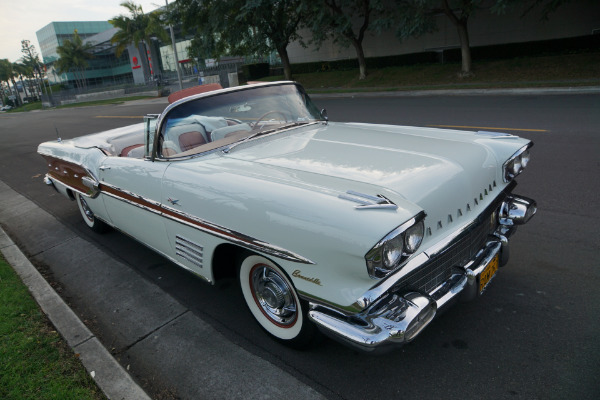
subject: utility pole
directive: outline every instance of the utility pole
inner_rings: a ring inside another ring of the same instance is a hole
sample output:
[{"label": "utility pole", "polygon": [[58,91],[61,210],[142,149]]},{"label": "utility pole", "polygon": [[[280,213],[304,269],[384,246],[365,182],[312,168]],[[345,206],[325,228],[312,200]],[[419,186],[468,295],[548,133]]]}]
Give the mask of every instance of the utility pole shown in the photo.
[{"label": "utility pole", "polygon": [[[179,61],[177,53],[176,45],[173,27],[170,23],[169,26],[172,44],[175,60],[175,65],[177,73],[179,85],[180,90],[183,90],[182,78],[181,75]],[[168,0],[165,0],[166,6],[168,11]]]}]

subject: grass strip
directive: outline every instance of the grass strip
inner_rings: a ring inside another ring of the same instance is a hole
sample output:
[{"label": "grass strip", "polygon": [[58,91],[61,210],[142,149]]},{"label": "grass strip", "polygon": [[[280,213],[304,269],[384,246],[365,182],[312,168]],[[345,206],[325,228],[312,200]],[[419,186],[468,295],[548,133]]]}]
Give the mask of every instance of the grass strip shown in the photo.
[{"label": "grass strip", "polygon": [[104,399],[106,398],[89,375],[77,357],[48,320],[10,265],[0,256],[0,399],[6,400],[49,399],[65,400]]},{"label": "grass strip", "polygon": [[[580,86],[600,86],[600,52],[584,53],[515,58],[502,60],[483,61],[475,60],[473,64],[473,76],[467,78],[459,77],[460,63],[444,63],[408,65],[368,70],[368,77],[363,80],[358,80],[358,69],[295,74],[292,78],[299,82],[312,93],[327,92],[358,92],[441,89],[522,88]],[[260,79],[266,81],[283,80],[283,75]]]}]

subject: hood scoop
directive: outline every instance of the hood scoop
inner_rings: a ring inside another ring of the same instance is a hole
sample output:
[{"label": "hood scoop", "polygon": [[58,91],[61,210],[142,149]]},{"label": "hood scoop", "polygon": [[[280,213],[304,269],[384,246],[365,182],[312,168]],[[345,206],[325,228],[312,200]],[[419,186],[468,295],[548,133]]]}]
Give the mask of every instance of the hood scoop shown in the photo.
[{"label": "hood scoop", "polygon": [[399,207],[390,200],[384,196],[380,194],[374,196],[353,191],[349,190],[344,194],[340,194],[338,197],[342,199],[351,201],[360,204],[354,208],[360,210],[369,209],[382,209],[395,210]]}]

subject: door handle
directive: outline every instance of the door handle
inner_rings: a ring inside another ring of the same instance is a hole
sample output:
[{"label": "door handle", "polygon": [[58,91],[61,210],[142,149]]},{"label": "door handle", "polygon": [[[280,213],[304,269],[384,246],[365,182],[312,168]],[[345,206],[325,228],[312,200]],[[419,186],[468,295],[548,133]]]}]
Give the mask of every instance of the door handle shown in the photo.
[{"label": "door handle", "polygon": [[111,169],[111,167],[109,166],[105,166],[103,165],[99,167],[99,170],[103,171]]}]

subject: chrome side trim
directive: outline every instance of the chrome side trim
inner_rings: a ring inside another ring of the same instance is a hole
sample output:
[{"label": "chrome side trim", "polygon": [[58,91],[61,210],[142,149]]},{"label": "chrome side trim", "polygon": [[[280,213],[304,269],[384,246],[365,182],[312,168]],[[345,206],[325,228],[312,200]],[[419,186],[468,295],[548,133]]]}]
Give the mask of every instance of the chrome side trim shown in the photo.
[{"label": "chrome side trim", "polygon": [[93,175],[89,175],[92,176],[92,177],[85,176],[81,178],[82,184],[90,189],[91,193],[90,191],[89,197],[94,198],[96,198],[99,194],[100,193],[99,188],[99,182],[94,178],[93,177],[92,179]]},{"label": "chrome side trim", "polygon": [[[38,153],[51,163],[48,164],[49,170],[44,180],[46,182],[55,180],[65,187],[86,197],[94,198],[98,196],[98,180],[93,172],[83,165],[72,161],[64,157],[43,153],[43,152]],[[60,174],[60,168],[56,167],[52,169],[53,160],[61,161],[69,166],[69,169],[80,169],[82,176],[81,176],[76,172],[72,173],[63,168],[62,174]],[[82,187],[76,187],[77,179],[81,183]],[[89,188],[88,192],[83,188]],[[66,181],[71,179],[71,183]]]},{"label": "chrome side trim", "polygon": [[131,205],[153,213],[219,238],[223,239],[246,248],[290,261],[306,264],[316,264],[309,259],[290,251],[241,233],[192,215],[186,213],[158,202],[121,189],[108,183],[102,182],[100,186],[102,193]]},{"label": "chrome side trim", "polygon": [[222,238],[246,248],[267,254],[290,261],[306,264],[316,264],[307,258],[282,248],[241,233],[221,226],[164,205],[162,205],[162,209],[169,212],[164,213],[160,213],[161,216],[202,231],[216,237]]}]

